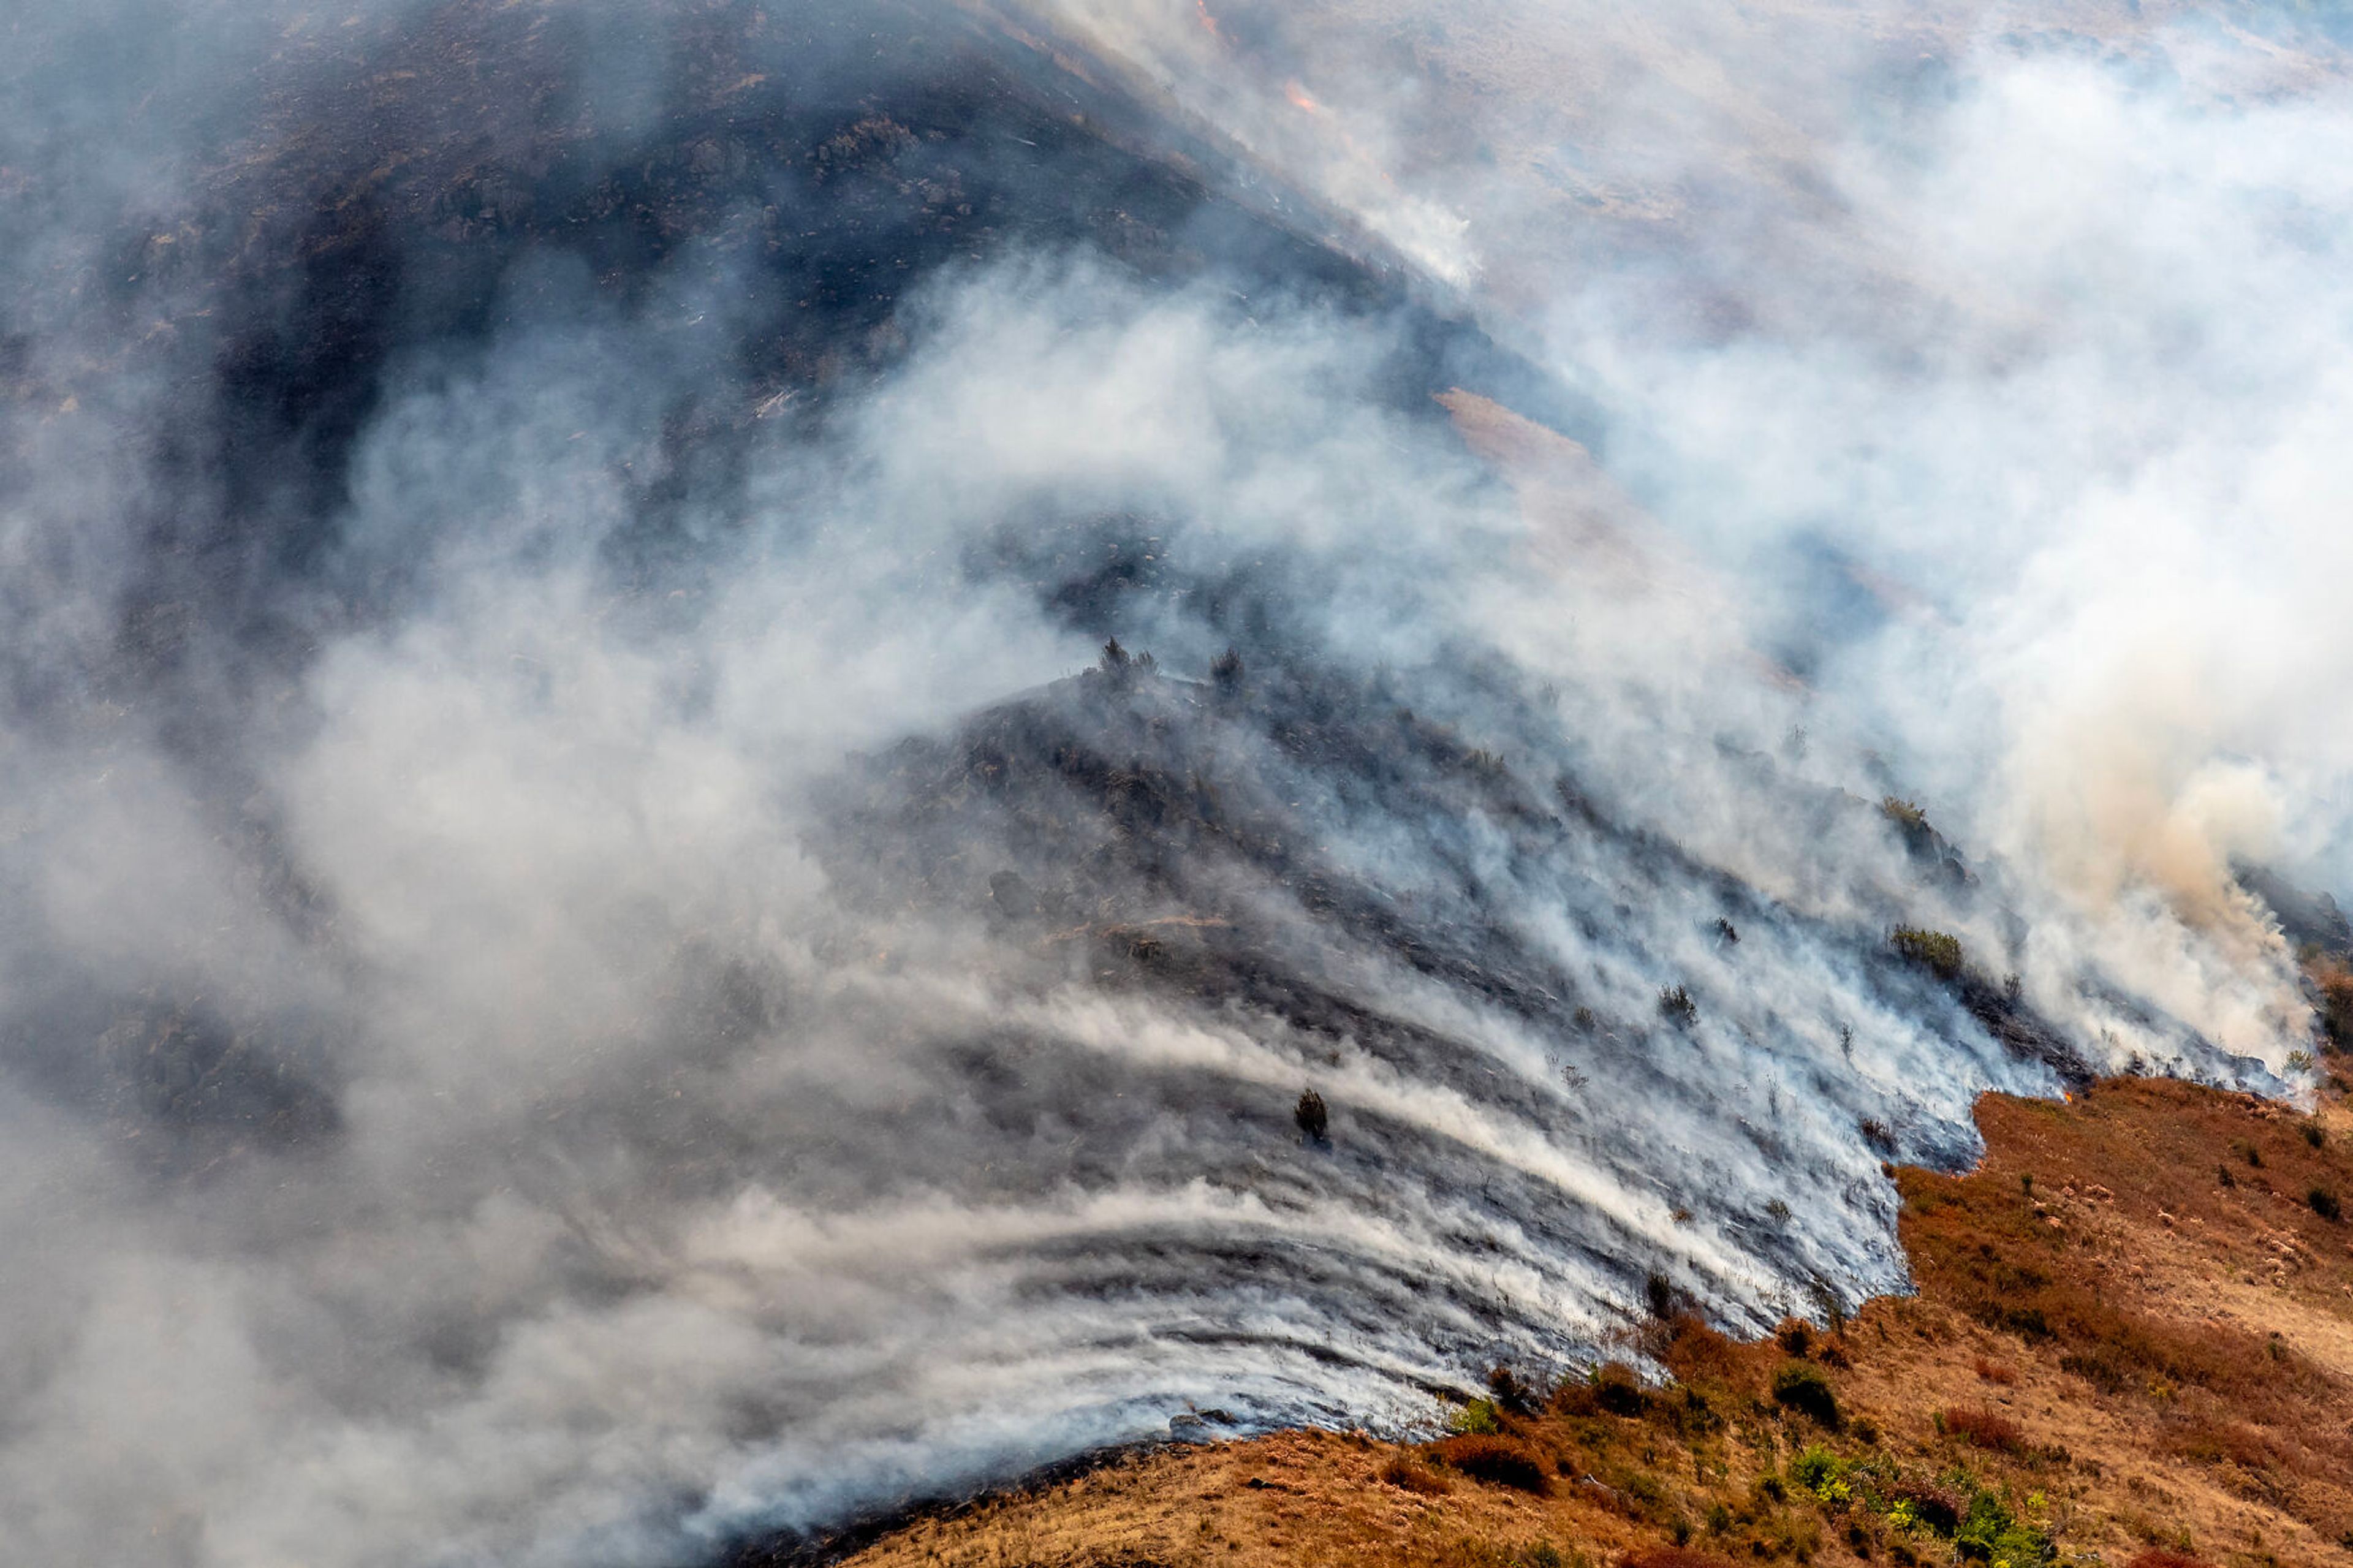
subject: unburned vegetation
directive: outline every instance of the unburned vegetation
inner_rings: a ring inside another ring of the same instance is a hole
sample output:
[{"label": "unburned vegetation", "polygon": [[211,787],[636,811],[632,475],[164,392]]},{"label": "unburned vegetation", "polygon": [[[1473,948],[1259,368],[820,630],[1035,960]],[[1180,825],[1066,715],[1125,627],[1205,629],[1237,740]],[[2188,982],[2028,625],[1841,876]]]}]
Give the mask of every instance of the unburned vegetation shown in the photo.
[{"label": "unburned vegetation", "polygon": [[1978,1113],[1989,1153],[1968,1175],[1893,1170],[1918,1294],[1873,1301],[1844,1321],[1790,1321],[1755,1344],[1719,1334],[1662,1291],[1598,1366],[1545,1387],[1525,1370],[1499,1369],[1483,1394],[1433,1412],[1430,1439],[1396,1445],[1356,1434],[1282,1433],[1262,1439],[1140,1453],[1077,1482],[914,1524],[853,1559],[870,1568],[906,1565],[1366,1564],[1377,1568],[1749,1568],[1763,1563],[2215,1568],[2353,1563],[2353,1237],[2310,1200],[2313,1191],[2353,1192],[2352,1126],[2332,1098],[2316,1113],[2162,1080],[2118,1079],[2062,1104],[1987,1098]]}]

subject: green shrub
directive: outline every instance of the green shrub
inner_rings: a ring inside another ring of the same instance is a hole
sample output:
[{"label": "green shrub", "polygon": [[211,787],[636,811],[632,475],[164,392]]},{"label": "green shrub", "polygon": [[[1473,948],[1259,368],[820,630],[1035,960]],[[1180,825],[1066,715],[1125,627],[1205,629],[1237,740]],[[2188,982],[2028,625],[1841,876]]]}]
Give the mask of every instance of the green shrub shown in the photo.
[{"label": "green shrub", "polygon": [[1901,826],[1917,830],[1927,826],[1925,812],[1915,802],[1899,797],[1891,794],[1883,797],[1880,806],[1883,815]]},{"label": "green shrub", "polygon": [[1477,1398],[1469,1402],[1451,1418],[1448,1424],[1450,1430],[1457,1435],[1471,1436],[1495,1436],[1502,1430],[1498,1407],[1492,1399]]},{"label": "green shrub", "polygon": [[2038,1568],[2056,1555],[2048,1538],[2015,1519],[1998,1494],[1982,1490],[1975,1493],[1954,1534],[1956,1556],[1963,1560],[1984,1562],[1995,1568]]},{"label": "green shrub", "polygon": [[1958,977],[1964,966],[1964,950],[1958,939],[1947,933],[1922,928],[1900,926],[1892,932],[1891,942],[1898,955],[1929,969],[1941,978],[1949,980]]},{"label": "green shrub", "polygon": [[1820,1370],[1810,1363],[1791,1360],[1775,1373],[1771,1385],[1772,1397],[1781,1405],[1810,1416],[1834,1431],[1842,1422],[1832,1386]]},{"label": "green shrub", "polygon": [[1790,1479],[1829,1512],[1842,1512],[1856,1500],[1857,1484],[1849,1478],[1852,1468],[1819,1444],[1810,1446],[1792,1460],[1789,1467]]}]

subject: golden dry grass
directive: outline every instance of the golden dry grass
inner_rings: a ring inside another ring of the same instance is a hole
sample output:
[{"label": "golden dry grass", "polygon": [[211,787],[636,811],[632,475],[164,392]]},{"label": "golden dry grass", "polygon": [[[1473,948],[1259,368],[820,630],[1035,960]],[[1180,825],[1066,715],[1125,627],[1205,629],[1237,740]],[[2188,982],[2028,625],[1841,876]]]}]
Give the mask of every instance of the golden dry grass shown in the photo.
[{"label": "golden dry grass", "polygon": [[[1953,1542],[1904,1520],[1959,1514],[1980,1490],[2056,1544],[2062,1563],[2353,1565],[2353,1227],[2316,1214],[2307,1195],[2316,1185],[2353,1194],[2353,1124],[2334,1101],[2311,1119],[2281,1106],[2167,1081],[2110,1081],[2066,1105],[1988,1098],[1978,1111],[1989,1154],[1968,1176],[1895,1172],[1918,1295],[1872,1302],[1838,1333],[1791,1326],[1758,1345],[1735,1342],[1690,1319],[1646,1326],[1626,1344],[1673,1375],[1638,1401],[1611,1380],[1562,1388],[1539,1413],[1503,1419],[1500,1439],[1416,1446],[1319,1431],[1139,1454],[1081,1479],[913,1524],[851,1558],[861,1568],[1245,1568],[1341,1563],[1383,1568],[1948,1563]],[[1828,1381],[1840,1405],[1839,1429],[1773,1398],[1775,1378],[1794,1364]],[[1531,1460],[1546,1483],[1541,1496],[1498,1453]]]}]

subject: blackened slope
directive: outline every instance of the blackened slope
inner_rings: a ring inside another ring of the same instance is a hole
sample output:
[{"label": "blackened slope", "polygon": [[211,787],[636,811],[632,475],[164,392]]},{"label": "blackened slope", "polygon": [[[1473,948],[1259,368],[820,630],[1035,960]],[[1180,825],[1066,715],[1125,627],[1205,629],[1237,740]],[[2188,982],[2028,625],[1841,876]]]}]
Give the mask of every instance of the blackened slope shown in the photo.
[{"label": "blackened slope", "polygon": [[[908,298],[946,270],[1008,255],[1085,249],[1164,282],[1217,275],[1234,288],[1409,320],[1386,384],[1398,405],[1416,409],[1466,366],[1504,362],[1472,330],[1415,307],[1396,273],[1339,253],[1226,194],[1240,174],[1212,151],[1010,39],[926,3],[654,5],[616,19],[578,6],[496,5],[467,0],[298,40],[224,96],[230,117],[206,122],[205,176],[175,211],[125,213],[95,309],[121,338],[122,368],[166,386],[150,439],[153,471],[111,646],[83,692],[27,686],[15,692],[20,722],[79,726],[100,696],[113,724],[160,735],[301,941],[318,941],[332,921],[282,853],[248,752],[318,647],[343,631],[398,617],[436,542],[424,535],[351,552],[342,531],[353,455],[394,375],[469,364],[519,321],[710,301],[708,310],[676,310],[678,353],[708,370],[659,414],[660,460],[633,486],[628,524],[602,543],[616,590],[702,586],[728,557],[712,521],[740,517],[744,451],[763,419],[808,420],[895,363]],[[165,1026],[187,1000],[108,994],[51,998],[27,1038],[136,1037],[138,1051],[86,1053],[42,1073],[64,1099],[209,1124],[230,1103],[313,1140],[334,1127],[331,1090],[294,1048],[198,1049],[203,1032]],[[199,1097],[137,1089],[150,1082],[213,1086]],[[27,330],[45,301],[27,294],[10,305]],[[259,1025],[221,1025],[251,1041]]]},{"label": "blackened slope", "polygon": [[[1092,249],[1162,281],[1217,273],[1235,289],[1409,318],[1388,386],[1401,406],[1482,369],[1528,383],[1531,375],[1471,330],[1413,306],[1398,274],[1341,254],[1221,194],[1218,155],[1020,46],[926,5],[877,3],[651,7],[626,30],[570,10],[452,4],[269,69],[253,84],[254,120],[224,138],[217,170],[185,213],[125,215],[138,233],[172,232],[169,247],[126,237],[119,310],[128,326],[155,288],[179,289],[178,376],[204,363],[158,444],[172,498],[148,526],[151,559],[123,637],[121,680],[132,690],[190,656],[186,634],[165,645],[142,627],[192,628],[242,655],[291,656],[316,626],[290,626],[289,586],[331,568],[350,454],[396,362],[462,351],[536,309],[575,309],[550,280],[586,276],[594,293],[625,309],[661,295],[725,301],[725,320],[681,341],[713,364],[708,391],[665,414],[666,463],[614,559],[624,575],[679,571],[688,552],[677,513],[690,495],[704,510],[728,492],[738,437],[756,410],[808,412],[830,391],[890,363],[902,341],[892,319],[904,300],[941,268],[1010,252]],[[362,616],[397,583],[343,580],[335,584]]]}]

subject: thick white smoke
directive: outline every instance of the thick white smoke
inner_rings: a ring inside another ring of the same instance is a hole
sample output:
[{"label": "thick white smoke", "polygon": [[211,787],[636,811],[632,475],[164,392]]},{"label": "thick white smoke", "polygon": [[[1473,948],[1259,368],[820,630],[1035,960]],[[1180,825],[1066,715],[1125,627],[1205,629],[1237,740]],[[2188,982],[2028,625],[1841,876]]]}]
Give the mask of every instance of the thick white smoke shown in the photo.
[{"label": "thick white smoke", "polygon": [[[670,1563],[1164,1432],[1173,1416],[1404,1421],[1494,1361],[1572,1362],[1642,1304],[1646,1277],[1753,1325],[1901,1286],[1883,1155],[1957,1160],[1988,1088],[2054,1093],[2073,1066],[2150,1065],[2280,1090],[2306,1042],[2287,956],[2234,856],[2340,877],[2334,803],[2352,762],[2315,696],[2347,672],[2329,579],[2340,285],[2328,259],[2352,211],[2332,76],[2240,102],[2240,54],[2136,29],[2116,59],[1904,36],[1950,49],[1936,90],[1867,114],[1887,50],[1832,36],[1776,81],[1722,97],[1736,42],[1705,18],[1666,16],[1623,85],[1553,111],[1525,99],[1431,148],[1504,32],[1558,48],[1548,7],[1320,9],[1275,26],[1111,5],[1056,16],[1201,120],[1234,121],[1265,183],[1241,203],[1414,261],[1428,275],[1376,309],[1266,280],[1198,236],[1198,265],[1038,237],[927,265],[871,318],[884,252],[773,311],[774,268],[891,200],[950,227],[979,202],[838,56],[745,23],[739,60],[663,11],[596,11],[582,213],[649,199],[604,165],[664,125],[666,69],[722,107],[672,150],[699,178],[760,143],[723,134],[744,82],[798,69],[796,90],[855,79],[815,151],[640,249],[539,235],[487,282],[463,269],[467,237],[524,199],[487,181],[384,242],[412,270],[335,483],[311,493],[225,315],[318,331],[367,315],[202,228],[223,182],[285,195],[305,124],[248,116],[233,88],[390,92],[379,48],[426,24],[370,13],[366,44],[166,7],[142,16],[181,46],[108,72],[54,16],[14,68],[37,114],[8,124],[0,1437],[1,1554],[26,1563]],[[1599,410],[1579,444],[1471,390],[1419,384],[1424,298],[1464,299]],[[1019,121],[988,156],[1046,211],[1072,168]],[[1899,923],[1958,935],[1974,972],[1957,987],[1888,951]],[[1576,266],[1530,171],[1584,159]],[[749,350],[821,306],[843,323],[805,360]],[[1700,178],[1725,128],[1782,126],[1734,178]],[[1328,1145],[1303,1142],[1293,1099],[1312,1082],[1331,1107]],[[1878,797],[1911,790],[1974,868]],[[1101,633],[1160,658],[1093,672]]]}]

